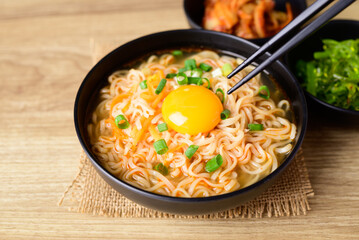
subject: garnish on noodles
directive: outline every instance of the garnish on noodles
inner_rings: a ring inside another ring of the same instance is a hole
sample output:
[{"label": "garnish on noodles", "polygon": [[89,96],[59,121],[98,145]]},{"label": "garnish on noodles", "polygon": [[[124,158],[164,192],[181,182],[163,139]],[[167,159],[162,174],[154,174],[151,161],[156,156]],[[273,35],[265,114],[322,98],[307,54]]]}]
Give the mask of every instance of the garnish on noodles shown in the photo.
[{"label": "garnish on noodles", "polygon": [[108,85],[100,90],[97,102],[89,121],[88,128],[92,151],[107,170],[118,178],[144,190],[160,194],[178,197],[205,197],[228,193],[255,183],[275,170],[291,150],[297,132],[295,124],[290,121],[290,104],[282,95],[278,95],[279,89],[268,86],[258,77],[252,79],[231,95],[225,94],[249,69],[228,80],[222,70],[233,69],[241,60],[211,51],[189,52],[176,50],[171,52],[152,56],[130,69],[125,69],[114,72],[108,79]]}]

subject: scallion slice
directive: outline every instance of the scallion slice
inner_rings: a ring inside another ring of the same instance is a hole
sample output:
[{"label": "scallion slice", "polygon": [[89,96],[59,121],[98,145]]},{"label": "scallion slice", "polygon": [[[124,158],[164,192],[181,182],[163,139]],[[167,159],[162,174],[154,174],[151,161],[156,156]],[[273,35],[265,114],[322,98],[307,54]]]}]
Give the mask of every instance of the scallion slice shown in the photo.
[{"label": "scallion slice", "polygon": [[224,120],[228,118],[230,114],[230,111],[227,109],[226,109],[222,111],[220,115],[221,119]]},{"label": "scallion slice", "polygon": [[154,148],[157,154],[161,155],[165,154],[168,150],[168,147],[164,139],[161,139],[155,142],[154,143]]},{"label": "scallion slice", "polygon": [[214,172],[216,170],[222,165],[223,161],[223,157],[219,154],[217,155],[206,163],[205,170],[208,172]]},{"label": "scallion slice", "polygon": [[203,70],[207,72],[210,72],[208,71],[212,70],[212,66],[209,65],[205,63],[200,63],[199,67]]},{"label": "scallion slice", "polygon": [[259,131],[264,130],[264,128],[263,124],[248,124],[248,127],[250,131]]},{"label": "scallion slice", "polygon": [[160,123],[162,124],[158,124],[157,127],[159,132],[167,131],[168,129],[168,127],[166,123]]},{"label": "scallion slice", "polygon": [[192,158],[192,157],[197,150],[198,150],[199,146],[197,145],[190,145],[186,151],[185,150],[185,155],[186,155],[188,159]]},{"label": "scallion slice", "polygon": [[192,70],[190,74],[191,77],[202,77],[203,71],[203,70],[199,68],[195,68],[197,69]]},{"label": "scallion slice", "polygon": [[188,59],[186,60],[185,61],[185,68],[188,70],[193,70],[197,68],[195,59]]},{"label": "scallion slice", "polygon": [[165,86],[167,82],[167,80],[165,79],[161,79],[161,80],[155,91],[155,95],[156,93],[157,95],[161,93]]},{"label": "scallion slice", "polygon": [[206,78],[202,78],[202,82],[203,80],[207,82],[207,87],[209,90],[211,86],[210,85],[210,81]]},{"label": "scallion slice", "polygon": [[223,74],[221,68],[217,68],[211,72],[212,76],[215,78],[223,76]]},{"label": "scallion slice", "polygon": [[123,129],[127,129],[130,125],[128,121],[124,115],[121,114],[119,115],[115,118],[115,123],[118,128]]},{"label": "scallion slice", "polygon": [[157,164],[152,168],[157,171],[163,175],[167,175],[168,173],[168,169],[163,163],[159,163]]},{"label": "scallion slice", "polygon": [[[258,94],[259,96],[265,99],[269,99],[270,97],[270,92],[267,86],[265,85],[261,85],[263,86],[260,86]],[[264,90],[265,94],[262,93]]]},{"label": "scallion slice", "polygon": [[202,85],[202,83],[203,83],[201,78],[199,77],[188,77],[188,84]]},{"label": "scallion slice", "polygon": [[185,72],[189,69],[186,69],[186,67],[185,67],[178,69],[179,74],[180,73]]},{"label": "scallion slice", "polygon": [[177,74],[175,73],[168,73],[166,76],[166,78],[170,79],[174,78]]},{"label": "scallion slice", "polygon": [[147,87],[147,80],[143,80],[145,81],[141,81],[140,84],[139,83],[141,89],[147,89],[148,85]]},{"label": "scallion slice", "polygon": [[[225,99],[225,94],[223,90],[224,89],[218,88],[216,91],[216,95],[221,99],[222,105],[224,103]],[[222,94],[222,98],[217,94],[220,93]]]},{"label": "scallion slice", "polygon": [[175,79],[179,85],[184,85],[188,83],[188,79],[187,75],[183,72],[179,72],[175,78]]},{"label": "scallion slice", "polygon": [[173,52],[172,50],[172,55],[176,57],[182,56],[183,54],[184,53],[180,50],[174,50]]},{"label": "scallion slice", "polygon": [[226,76],[232,72],[233,71],[232,67],[229,63],[225,63],[222,67],[222,71],[224,76]]}]

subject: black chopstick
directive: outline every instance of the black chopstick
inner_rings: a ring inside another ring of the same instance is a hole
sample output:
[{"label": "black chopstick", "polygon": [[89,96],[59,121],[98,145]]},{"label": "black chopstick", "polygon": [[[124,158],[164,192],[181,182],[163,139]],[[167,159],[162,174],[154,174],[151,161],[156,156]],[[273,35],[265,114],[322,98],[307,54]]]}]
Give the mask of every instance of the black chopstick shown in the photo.
[{"label": "black chopstick", "polygon": [[227,77],[229,79],[242,70],[247,66],[256,58],[261,55],[270,48],[274,44],[290,34],[298,27],[302,25],[311,18],[317,13],[323,9],[334,0],[317,0],[309,7],[299,15],[295,18],[286,26],[283,29],[270,39],[261,47],[253,54],[242,63],[233,70]]},{"label": "black chopstick", "polygon": [[[266,67],[292,48],[307,37],[316,30],[351,4],[357,0],[340,0],[330,8],[323,13],[300,31],[293,37],[263,62],[241,80],[235,84],[232,88],[227,91],[227,94],[230,94],[236,90],[252,78],[262,71]],[[227,76],[229,78],[238,73],[237,68]],[[231,73],[236,72],[233,74]]]}]

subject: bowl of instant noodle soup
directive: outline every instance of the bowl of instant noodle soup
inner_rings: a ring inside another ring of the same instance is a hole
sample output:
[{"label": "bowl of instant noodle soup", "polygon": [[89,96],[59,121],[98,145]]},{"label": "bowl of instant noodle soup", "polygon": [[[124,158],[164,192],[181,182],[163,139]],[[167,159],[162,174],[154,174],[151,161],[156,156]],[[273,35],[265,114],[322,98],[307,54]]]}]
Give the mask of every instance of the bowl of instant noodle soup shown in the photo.
[{"label": "bowl of instant noodle soup", "polygon": [[[254,67],[252,65],[228,81],[225,76],[246,57],[258,47],[248,41],[217,31],[193,30],[175,30],[151,34],[129,42],[113,50],[93,67],[82,82],[76,98],[74,113],[76,131],[80,142],[89,159],[101,177],[117,191],[134,202],[149,208],[165,212],[179,214],[205,214],[230,209],[254,198],[267,189],[290,164],[301,145],[305,133],[307,120],[307,109],[303,92],[291,73],[282,63],[276,61],[262,73],[230,95],[226,92],[249,71]],[[263,62],[270,54],[266,54],[257,61]]]},{"label": "bowl of instant noodle soup", "polygon": [[248,40],[258,45],[262,45],[278,32],[303,11],[307,8],[306,0],[248,0],[244,1],[230,0],[184,0],[183,4],[184,10],[188,23],[192,28],[199,29],[203,29],[223,32],[235,35]]}]

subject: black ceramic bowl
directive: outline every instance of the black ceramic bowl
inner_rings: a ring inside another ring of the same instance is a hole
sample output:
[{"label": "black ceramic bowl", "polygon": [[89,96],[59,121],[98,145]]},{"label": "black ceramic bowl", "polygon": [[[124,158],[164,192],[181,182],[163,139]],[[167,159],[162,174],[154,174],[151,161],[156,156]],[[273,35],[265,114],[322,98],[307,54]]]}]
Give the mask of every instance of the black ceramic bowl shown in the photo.
[{"label": "black ceramic bowl", "polygon": [[[322,39],[328,38],[340,41],[348,39],[354,39],[359,38],[359,21],[349,20],[332,20],[312,35],[306,39],[289,52],[284,56],[285,61],[294,74],[296,70],[295,66],[297,61],[301,59],[306,61],[313,60],[313,53],[316,51],[322,51]],[[359,111],[350,110],[338,107],[325,102],[317,98],[311,94],[305,91],[306,96],[308,100],[308,104],[313,105],[314,109],[319,109],[324,110],[325,113],[338,115],[339,114],[344,117],[348,117],[352,116],[359,117]],[[301,83],[302,79],[298,78]]]},{"label": "black ceramic bowl", "polygon": [[[305,133],[307,122],[307,109],[304,95],[300,87],[289,70],[283,64],[278,61],[274,62],[267,70],[277,81],[281,88],[285,90],[292,104],[298,131],[293,150],[286,159],[276,170],[266,177],[258,182],[248,187],[226,194],[211,197],[193,198],[183,198],[166,196],[160,195],[142,190],[116,178],[101,166],[91,150],[86,128],[89,113],[94,96],[107,82],[107,78],[112,72],[137,59],[162,50],[171,50],[181,48],[205,48],[219,51],[225,54],[248,56],[259,47],[247,41],[234,36],[218,32],[192,29],[193,30],[176,30],[157,33],[145,36],[125,44],[112,51],[95,65],[84,79],[78,91],[75,103],[74,112],[74,118],[76,130],[79,140],[83,148],[93,165],[104,180],[116,190],[126,197],[144,206],[154,209],[166,212],[180,214],[202,214],[224,210],[232,208],[253,198],[261,193],[271,185],[274,181],[292,161],[302,142]],[[261,62],[270,55],[266,54],[258,61]]]},{"label": "black ceramic bowl", "polygon": [[[183,5],[186,17],[189,24],[192,28],[199,29],[203,29],[202,26],[202,20],[204,16],[204,1],[206,0],[184,0],[184,1]],[[275,10],[286,11],[285,5],[287,1],[291,4],[294,18],[295,17],[297,16],[308,7],[305,0],[275,0],[276,5]],[[270,39],[271,38],[259,38],[255,39],[246,39],[258,45],[262,45]]]}]

